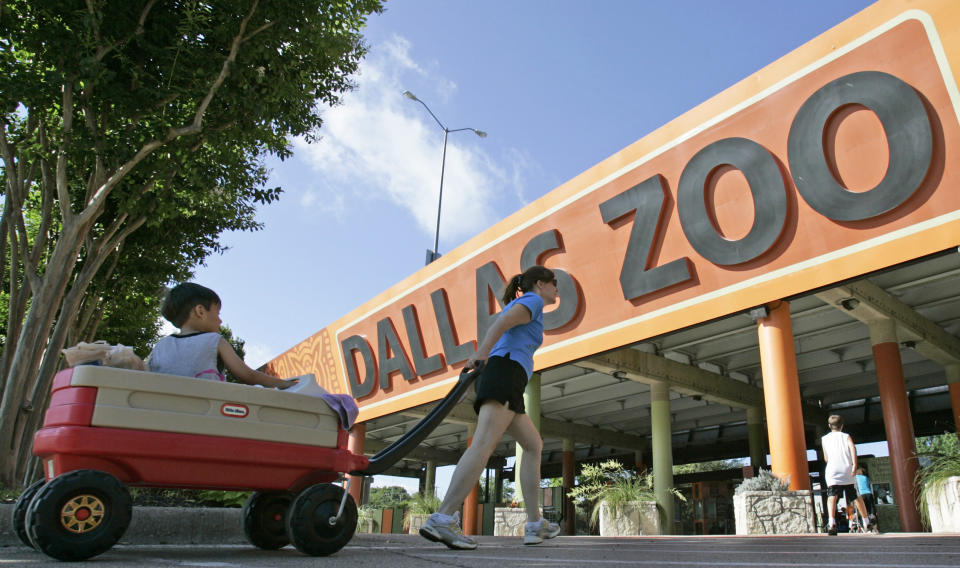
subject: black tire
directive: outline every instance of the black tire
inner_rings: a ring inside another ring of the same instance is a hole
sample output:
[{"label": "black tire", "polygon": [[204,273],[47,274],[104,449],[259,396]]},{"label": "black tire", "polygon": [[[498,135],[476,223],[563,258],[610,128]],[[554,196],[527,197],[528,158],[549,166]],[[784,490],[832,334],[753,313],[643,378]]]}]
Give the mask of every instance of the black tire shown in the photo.
[{"label": "black tire", "polygon": [[290,543],[286,530],[286,518],[293,496],[290,492],[283,491],[274,492],[253,492],[243,506],[243,516],[244,530],[247,540],[256,547],[266,550],[275,550],[283,547]]},{"label": "black tire", "polygon": [[110,549],[122,536],[129,525],[132,514],[132,502],[127,489],[112,475],[97,470],[80,470],[67,473],[52,480],[38,491],[27,510],[26,519],[27,532],[32,543],[37,549],[51,557],[65,561],[78,561],[96,556]]},{"label": "black tire", "polygon": [[330,484],[318,484],[307,488],[294,499],[287,516],[286,527],[290,540],[300,552],[313,556],[326,556],[335,553],[348,543],[354,534],[357,523],[357,508],[352,496],[348,496],[343,513],[337,522],[331,526],[330,520],[336,517],[344,491],[341,487]]},{"label": "black tire", "polygon": [[47,482],[44,480],[40,480],[31,485],[21,494],[17,500],[13,511],[12,520],[12,526],[19,540],[28,547],[35,548],[28,536],[25,521],[27,510],[33,498],[41,487]]}]

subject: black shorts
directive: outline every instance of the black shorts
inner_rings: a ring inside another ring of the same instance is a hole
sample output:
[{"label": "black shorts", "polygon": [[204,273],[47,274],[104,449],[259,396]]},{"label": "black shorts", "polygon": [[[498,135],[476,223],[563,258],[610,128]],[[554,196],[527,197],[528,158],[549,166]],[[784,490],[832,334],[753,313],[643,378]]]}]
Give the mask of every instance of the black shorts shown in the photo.
[{"label": "black shorts", "polygon": [[848,505],[852,505],[854,501],[856,501],[858,494],[854,484],[847,485],[836,485],[828,486],[828,490],[827,493],[828,497],[839,497],[843,495]]},{"label": "black shorts", "polygon": [[479,409],[486,400],[494,400],[508,405],[509,409],[518,414],[525,414],[525,407],[523,397],[527,382],[526,370],[517,362],[506,357],[494,356],[487,360],[482,371],[475,384],[476,398],[474,402],[474,409],[479,415]]}]

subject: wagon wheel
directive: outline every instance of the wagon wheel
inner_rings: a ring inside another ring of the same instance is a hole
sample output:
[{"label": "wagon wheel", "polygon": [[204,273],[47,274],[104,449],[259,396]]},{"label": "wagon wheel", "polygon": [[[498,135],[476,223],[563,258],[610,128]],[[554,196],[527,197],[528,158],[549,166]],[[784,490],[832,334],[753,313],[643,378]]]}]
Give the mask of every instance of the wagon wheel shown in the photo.
[{"label": "wagon wheel", "polygon": [[41,487],[47,482],[44,480],[40,480],[31,485],[21,494],[17,500],[13,511],[12,520],[12,524],[14,531],[21,542],[26,545],[34,548],[27,533],[25,519],[28,508],[33,498]]},{"label": "wagon wheel", "polygon": [[248,541],[256,547],[266,550],[275,550],[287,545],[290,541],[285,528],[287,512],[293,497],[291,493],[283,491],[274,492],[253,492],[243,506],[243,513],[244,531]]},{"label": "wagon wheel", "polygon": [[355,531],[357,522],[357,507],[351,495],[347,497],[343,513],[338,521],[334,520],[337,514],[344,491],[341,487],[329,484],[317,484],[306,489],[293,500],[286,521],[286,527],[290,540],[299,551],[312,556],[325,556],[335,553],[348,543]]},{"label": "wagon wheel", "polygon": [[66,561],[82,560],[101,554],[113,546],[121,537],[130,523],[132,512],[131,498],[126,488],[112,475],[97,470],[78,470],[59,476],[40,488],[32,500],[26,514],[26,525],[29,538],[37,549],[54,558]]}]

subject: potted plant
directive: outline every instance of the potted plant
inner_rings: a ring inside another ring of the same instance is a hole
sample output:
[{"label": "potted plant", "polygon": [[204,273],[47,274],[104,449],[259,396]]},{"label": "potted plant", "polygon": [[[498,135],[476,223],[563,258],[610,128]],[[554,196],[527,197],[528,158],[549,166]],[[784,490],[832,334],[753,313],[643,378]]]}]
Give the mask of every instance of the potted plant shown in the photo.
[{"label": "potted plant", "polygon": [[782,479],[774,475],[768,470],[760,470],[756,477],[745,479],[734,491],[734,505],[736,525],[736,534],[741,535],[768,534],[802,534],[815,532],[810,490],[789,491],[789,477]]},{"label": "potted plant", "polygon": [[930,463],[918,471],[916,483],[921,496],[920,505],[922,516],[928,521],[931,531],[935,533],[960,533],[960,453],[945,453],[930,457]]},{"label": "potted plant", "polygon": [[439,498],[432,494],[416,493],[410,500],[406,502],[407,510],[404,519],[404,528],[408,534],[417,534],[429,516],[438,510],[442,502]]},{"label": "potted plant", "polygon": [[[590,519],[591,525],[596,526],[599,521],[600,536],[627,536],[661,534],[659,506],[653,488],[653,477],[649,474],[639,475],[625,469],[623,465],[615,460],[610,460],[597,464],[586,464],[582,467],[579,484],[567,495],[583,504],[592,503]],[[685,497],[675,489],[671,488],[671,494],[685,502]]]}]

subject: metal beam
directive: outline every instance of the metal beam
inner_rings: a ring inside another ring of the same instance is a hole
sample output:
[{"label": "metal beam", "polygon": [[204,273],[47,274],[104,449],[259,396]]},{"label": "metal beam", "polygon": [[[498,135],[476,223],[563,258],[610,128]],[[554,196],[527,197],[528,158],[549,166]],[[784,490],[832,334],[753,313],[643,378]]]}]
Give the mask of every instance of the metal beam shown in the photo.
[{"label": "metal beam", "polygon": [[858,320],[868,324],[872,321],[888,319],[896,322],[898,339],[901,343],[914,342],[913,348],[925,357],[944,366],[960,363],[960,339],[948,333],[941,327],[869,280],[859,280],[816,294],[817,298]]},{"label": "metal beam", "polygon": [[[627,348],[598,355],[576,362],[577,366],[644,383],[665,382],[669,384],[671,389],[684,394],[701,396],[711,402],[740,408],[763,407],[764,401],[762,389],[719,374],[661,357],[650,353]],[[806,422],[819,425],[825,423],[828,415],[822,408],[803,402],[803,414]]]}]

